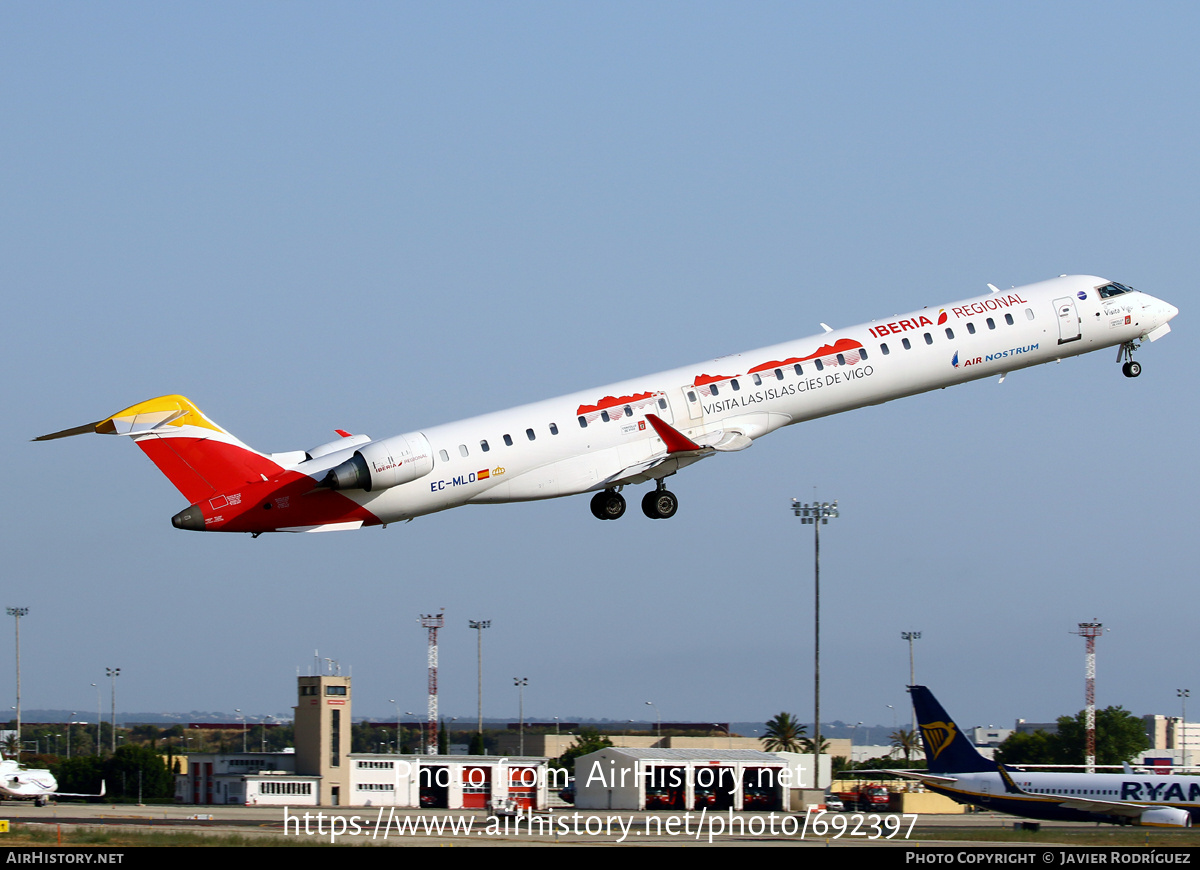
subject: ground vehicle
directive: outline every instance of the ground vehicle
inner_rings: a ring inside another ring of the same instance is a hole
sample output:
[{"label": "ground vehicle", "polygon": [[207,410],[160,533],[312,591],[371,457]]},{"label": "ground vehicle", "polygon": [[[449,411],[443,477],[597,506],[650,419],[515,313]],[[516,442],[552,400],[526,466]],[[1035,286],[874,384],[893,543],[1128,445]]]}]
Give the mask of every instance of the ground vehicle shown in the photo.
[{"label": "ground vehicle", "polygon": [[888,811],[890,804],[890,794],[885,786],[875,783],[864,783],[858,785],[854,790],[835,793],[843,801],[845,809],[862,812],[866,811],[883,812]]}]

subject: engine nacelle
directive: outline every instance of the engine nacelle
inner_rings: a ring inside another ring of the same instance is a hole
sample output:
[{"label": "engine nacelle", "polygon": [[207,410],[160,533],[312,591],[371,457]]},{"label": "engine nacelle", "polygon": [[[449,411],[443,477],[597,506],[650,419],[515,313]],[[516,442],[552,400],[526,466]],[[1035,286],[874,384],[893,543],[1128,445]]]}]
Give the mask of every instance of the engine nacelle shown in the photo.
[{"label": "engine nacelle", "polygon": [[351,489],[362,489],[369,492],[385,489],[415,480],[429,473],[433,467],[432,451],[426,437],[420,433],[412,433],[362,445],[351,457],[329,471],[320,484],[325,487],[338,490]]},{"label": "engine nacelle", "polygon": [[1192,823],[1190,813],[1186,810],[1170,807],[1159,807],[1146,810],[1140,815],[1137,824],[1147,826],[1190,827]]},{"label": "engine nacelle", "polygon": [[340,438],[338,440],[326,443],[310,449],[305,452],[306,461],[366,443],[371,441],[370,435],[358,434]]}]

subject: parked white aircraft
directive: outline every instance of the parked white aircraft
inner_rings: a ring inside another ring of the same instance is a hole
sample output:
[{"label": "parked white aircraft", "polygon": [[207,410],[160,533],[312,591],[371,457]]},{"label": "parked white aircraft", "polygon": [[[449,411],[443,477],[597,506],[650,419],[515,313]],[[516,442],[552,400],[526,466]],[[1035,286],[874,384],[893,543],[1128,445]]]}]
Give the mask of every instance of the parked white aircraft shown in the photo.
[{"label": "parked white aircraft", "polygon": [[89,432],[130,436],[191,503],[171,520],[180,529],[240,532],[339,530],[394,523],[462,505],[525,501],[594,492],[590,508],[598,519],[617,519],[626,511],[622,487],[655,481],[642,500],[642,511],[651,518],[673,517],[679,503],[663,482],[678,470],[716,453],[740,450],[783,426],[993,375],[1117,345],[1126,377],[1141,373],[1131,356],[1140,341],[1165,336],[1177,308],[1119,283],[1091,276],[1065,276],[941,306],[785,343],[380,440],[338,430],[340,439],[302,452],[264,454],[250,448],[202,414],[187,398],[175,395],[144,401],[102,420],[34,439],[46,440]]},{"label": "parked white aircraft", "polygon": [[60,796],[71,797],[103,797],[106,791],[103,781],[99,793],[94,795],[59,792],[57,781],[49,770],[29,768],[15,760],[0,758],[0,798],[14,800],[33,800],[37,806],[45,806],[52,797]]},{"label": "parked white aircraft", "polygon": [[910,686],[929,770],[888,771],[921,782],[928,788],[960,802],[1032,819],[1103,822],[1121,824],[1173,827],[1190,827],[1193,819],[1200,819],[1200,777],[1140,774],[1127,767],[1124,773],[1073,773],[1028,771],[990,761],[979,753],[925,686]]}]

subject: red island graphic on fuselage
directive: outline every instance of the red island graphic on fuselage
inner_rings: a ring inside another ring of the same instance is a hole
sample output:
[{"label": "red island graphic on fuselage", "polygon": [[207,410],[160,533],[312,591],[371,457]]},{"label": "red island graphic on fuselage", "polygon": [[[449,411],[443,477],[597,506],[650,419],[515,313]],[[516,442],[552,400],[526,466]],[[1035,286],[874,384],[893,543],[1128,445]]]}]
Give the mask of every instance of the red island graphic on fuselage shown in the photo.
[{"label": "red island graphic on fuselage", "polygon": [[[817,359],[822,359],[824,365],[833,365],[842,364],[837,359],[837,354],[842,354],[845,360],[845,364],[852,365],[860,361],[859,351],[864,347],[860,341],[844,337],[831,345],[823,345],[810,355],[803,357],[793,357],[783,360],[771,360],[750,368],[746,374],[751,375],[761,372],[811,361]],[[734,376],[714,376],[703,374],[694,379],[693,386],[699,387],[726,380],[731,380]]]}]

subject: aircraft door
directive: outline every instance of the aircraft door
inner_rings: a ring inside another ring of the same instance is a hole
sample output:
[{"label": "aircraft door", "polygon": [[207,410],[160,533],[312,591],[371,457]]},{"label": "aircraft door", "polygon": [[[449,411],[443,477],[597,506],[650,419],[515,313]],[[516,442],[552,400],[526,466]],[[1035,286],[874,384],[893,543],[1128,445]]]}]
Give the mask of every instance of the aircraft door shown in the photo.
[{"label": "aircraft door", "polygon": [[699,391],[695,386],[685,385],[681,389],[686,415],[678,415],[681,424],[686,420],[689,425],[699,425],[703,419],[703,410]]},{"label": "aircraft door", "polygon": [[1065,297],[1054,300],[1059,327],[1059,345],[1081,339],[1081,323],[1074,299],[1070,297]]}]

